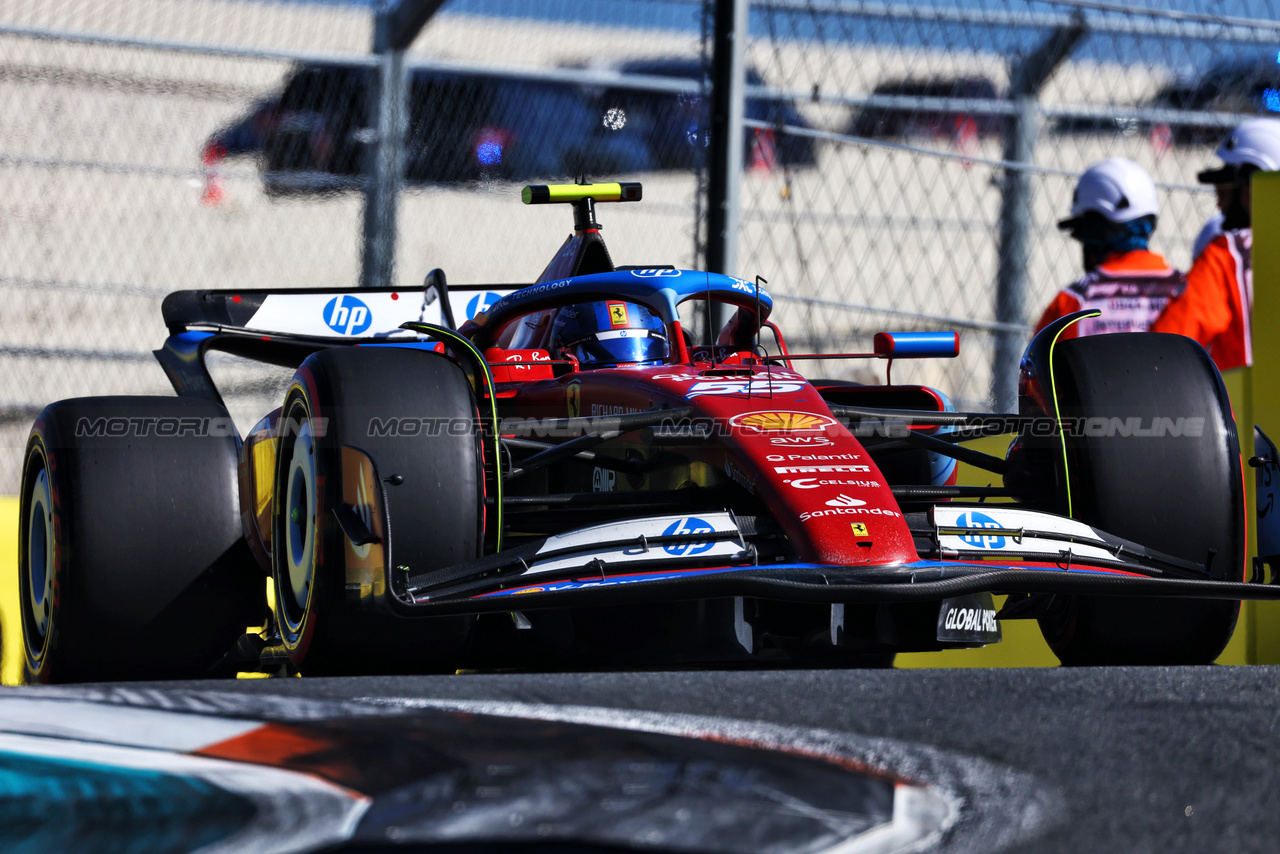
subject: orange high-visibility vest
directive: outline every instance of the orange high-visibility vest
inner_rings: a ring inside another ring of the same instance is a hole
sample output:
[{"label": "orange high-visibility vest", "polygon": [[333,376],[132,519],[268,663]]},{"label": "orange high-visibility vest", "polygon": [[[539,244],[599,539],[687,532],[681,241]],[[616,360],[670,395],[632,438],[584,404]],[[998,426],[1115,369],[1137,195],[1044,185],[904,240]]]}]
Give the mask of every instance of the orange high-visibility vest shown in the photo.
[{"label": "orange high-visibility vest", "polygon": [[1250,365],[1252,361],[1250,321],[1252,307],[1251,228],[1224,232],[1212,241],[1187,274],[1187,286],[1180,297],[1171,302],[1152,327],[1152,331],[1181,334],[1196,340],[1206,348],[1221,371]]},{"label": "orange high-visibility vest", "polygon": [[1095,308],[1103,312],[1101,316],[1084,319],[1065,330],[1061,338],[1117,332],[1141,332],[1147,330],[1166,307],[1184,288],[1185,280],[1183,274],[1170,266],[1162,256],[1144,249],[1140,249],[1109,257],[1099,266],[1076,282],[1059,292],[1044,312],[1036,328],[1037,332],[1058,318],[1076,311]]}]

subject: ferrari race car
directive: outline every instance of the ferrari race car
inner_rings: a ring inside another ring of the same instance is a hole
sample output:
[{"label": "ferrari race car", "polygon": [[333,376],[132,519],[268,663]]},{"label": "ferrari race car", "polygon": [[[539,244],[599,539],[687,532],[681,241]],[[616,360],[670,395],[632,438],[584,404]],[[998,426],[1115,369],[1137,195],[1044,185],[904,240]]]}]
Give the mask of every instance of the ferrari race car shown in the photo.
[{"label": "ferrari race car", "polygon": [[[1004,619],[1035,619],[1063,663],[1210,663],[1231,639],[1241,598],[1280,598],[1260,564],[1246,583],[1245,497],[1240,447],[1222,379],[1200,346],[1176,335],[1118,334],[1064,340],[1062,333],[1086,313],[1063,318],[1033,339],[1021,364],[1019,414],[959,413],[933,388],[807,378],[806,363],[955,357],[955,333],[878,333],[871,353],[792,354],[773,321],[771,294],[757,281],[648,263],[616,267],[599,233],[597,203],[641,200],[638,183],[525,187],[526,204],[569,203],[576,227],[533,285],[449,287],[441,270],[431,271],[422,289],[177,291],[163,301],[169,336],[156,355],[178,395],[68,399],[46,406],[29,436],[21,488],[19,577],[26,676],[31,681],[181,677],[244,671],[327,673],[660,666],[885,666],[897,653],[997,643]],[[214,350],[294,369],[282,406],[239,436],[205,363]],[[966,439],[1015,432],[1004,458],[965,447]],[[991,487],[957,486],[957,460],[993,473]],[[1270,483],[1276,453],[1253,459]]]}]

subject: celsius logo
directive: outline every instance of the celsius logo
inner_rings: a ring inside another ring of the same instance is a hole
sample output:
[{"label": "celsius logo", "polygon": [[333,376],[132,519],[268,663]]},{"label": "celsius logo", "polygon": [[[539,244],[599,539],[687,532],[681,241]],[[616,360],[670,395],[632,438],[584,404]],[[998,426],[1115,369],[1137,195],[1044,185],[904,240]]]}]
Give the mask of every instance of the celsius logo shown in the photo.
[{"label": "celsius logo", "polygon": [[[956,526],[962,528],[987,528],[1000,529],[1004,527],[987,515],[977,512],[963,513],[957,517]],[[975,533],[969,533],[959,537],[962,541],[976,548],[1004,549],[1007,539],[1001,535],[986,535]]]},{"label": "celsius logo", "polygon": [[630,271],[633,276],[644,278],[669,277],[680,277],[681,271],[673,269],[659,268],[649,268],[647,269],[635,269]]},{"label": "celsius logo", "polygon": [[325,306],[323,316],[326,323],[331,329],[341,335],[359,335],[368,329],[372,321],[371,312],[364,302],[350,294],[331,299]]},{"label": "celsius logo", "polygon": [[[695,517],[681,518],[673,523],[663,532],[663,536],[668,536],[711,533],[715,530],[708,522]],[[664,551],[673,556],[692,556],[708,552],[712,547],[714,542],[682,542],[670,543],[664,547]]]},{"label": "celsius logo", "polygon": [[501,299],[501,295],[493,292],[487,292],[483,294],[478,294],[469,301],[466,308],[466,317],[471,318],[482,312],[488,311],[493,305]]},{"label": "celsius logo", "polygon": [[826,505],[832,507],[857,507],[864,506],[866,502],[849,496],[845,494],[840,494],[835,498],[825,502]]}]

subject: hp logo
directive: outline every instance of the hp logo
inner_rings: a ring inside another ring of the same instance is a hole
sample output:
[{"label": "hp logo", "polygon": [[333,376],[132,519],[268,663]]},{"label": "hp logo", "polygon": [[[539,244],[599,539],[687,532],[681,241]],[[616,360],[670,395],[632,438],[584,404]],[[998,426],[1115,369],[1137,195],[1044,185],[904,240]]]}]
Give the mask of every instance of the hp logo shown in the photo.
[{"label": "hp logo", "polygon": [[[1007,539],[1002,535],[985,535],[974,533],[959,536],[962,541],[976,548],[1004,549]],[[966,514],[962,513],[957,519],[957,526],[965,528],[988,528],[1001,529],[1002,525],[987,515],[977,512]]]},{"label": "hp logo", "polygon": [[682,275],[680,270],[660,268],[648,268],[644,269],[634,269],[630,271],[633,276],[643,278],[651,278],[678,277]]},{"label": "hp logo", "polygon": [[[678,520],[672,524],[663,532],[663,536],[698,534],[708,534],[714,531],[714,527],[705,521],[695,517],[691,517]],[[712,547],[714,542],[678,542],[667,544],[663,549],[669,554],[675,556],[692,556],[708,552]]]},{"label": "hp logo", "polygon": [[331,299],[325,306],[323,315],[325,322],[332,330],[341,335],[360,335],[370,327],[372,320],[371,312],[363,301],[351,295],[345,295]]},{"label": "hp logo", "polygon": [[490,307],[501,299],[501,295],[491,292],[487,292],[482,295],[478,294],[469,301],[466,308],[466,314],[467,318],[471,318],[482,312],[487,311]]}]

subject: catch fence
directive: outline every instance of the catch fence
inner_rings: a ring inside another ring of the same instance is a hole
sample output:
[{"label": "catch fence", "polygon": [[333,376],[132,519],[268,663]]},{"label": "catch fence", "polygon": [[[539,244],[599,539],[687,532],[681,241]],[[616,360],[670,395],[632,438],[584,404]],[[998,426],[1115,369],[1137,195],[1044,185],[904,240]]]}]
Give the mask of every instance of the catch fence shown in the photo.
[{"label": "catch fence", "polygon": [[[77,395],[170,392],[150,352],[164,340],[159,301],[175,289],[345,286],[378,280],[417,290],[428,269],[444,268],[451,282],[532,282],[570,228],[566,211],[518,204],[523,183],[613,177],[643,181],[645,202],[602,209],[606,238],[616,263],[703,265],[716,251],[707,230],[708,189],[719,163],[710,140],[715,14],[710,0],[620,0],[607,4],[457,0],[444,5],[394,66],[376,47],[382,4],[251,0],[139,0],[114,5],[82,0],[0,0],[0,169],[6,191],[0,233],[0,493],[16,488],[27,431],[43,403]],[[762,0],[750,4],[745,26],[742,170],[731,176],[737,191],[737,249],[726,272],[767,278],[792,348],[814,352],[868,348],[875,330],[955,328],[961,332],[962,356],[951,362],[895,367],[894,379],[937,384],[963,407],[1009,409],[1016,359],[1043,304],[1081,271],[1077,248],[1054,227],[1069,207],[1075,175],[1098,159],[1126,155],[1148,168],[1160,187],[1161,216],[1154,247],[1185,269],[1194,237],[1213,210],[1212,196],[1193,182],[1223,131],[1242,117],[1280,109],[1279,22],[1270,2],[1247,4],[1235,18],[1216,16],[1188,1],[1176,11],[1096,3],[953,0],[912,4]],[[241,431],[277,402],[288,372],[224,359],[214,366]],[[377,85],[388,70],[404,74],[404,113],[379,124]],[[830,377],[871,380],[880,374],[874,363],[831,362],[821,368]]]},{"label": "catch fence", "polygon": [[818,169],[776,169],[747,175],[743,184],[738,265],[779,283],[784,328],[808,332],[807,348],[866,347],[877,328],[958,329],[963,355],[953,363],[923,365],[894,377],[936,384],[967,407],[1008,411],[1016,407],[1016,365],[1033,326],[1055,292],[1083,273],[1079,247],[1055,226],[1069,211],[1076,177],[1105,157],[1126,156],[1143,166],[1157,182],[1161,214],[1152,247],[1186,270],[1195,238],[1214,211],[1213,194],[1194,181],[1227,129],[1244,118],[1280,111],[1280,25],[1269,3],[1242,4],[1233,18],[1187,3],[1175,9],[1070,0],[1050,3],[998,2],[881,3],[763,0],[752,4],[748,60],[777,92],[796,99],[808,121],[804,127],[773,129],[822,141]]}]

